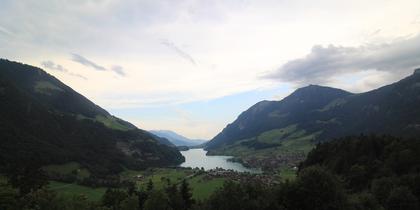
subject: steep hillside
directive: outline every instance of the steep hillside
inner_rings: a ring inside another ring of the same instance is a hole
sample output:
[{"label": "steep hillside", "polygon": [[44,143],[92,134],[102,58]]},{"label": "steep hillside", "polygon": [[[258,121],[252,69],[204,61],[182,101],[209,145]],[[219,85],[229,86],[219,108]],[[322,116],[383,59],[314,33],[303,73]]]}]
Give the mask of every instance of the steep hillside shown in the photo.
[{"label": "steep hillside", "polygon": [[310,85],[310,86],[296,90],[295,92],[281,101],[263,101],[256,104],[241,114],[233,123],[228,125],[225,129],[210,141],[207,145],[208,149],[216,148],[223,144],[230,144],[237,140],[250,138],[269,130],[286,127],[298,123],[302,123],[311,118],[311,113],[315,110],[321,109],[330,103],[330,102],[343,97],[351,95],[352,94],[342,90],[314,85]]},{"label": "steep hillside", "polygon": [[418,107],[420,103],[420,71],[416,70],[414,74],[398,82],[366,93],[354,94],[338,89],[311,85],[297,90],[289,96],[280,101],[266,101],[260,102],[241,114],[237,119],[209,142],[206,147],[210,154],[225,154],[237,156],[246,163],[255,166],[269,167],[296,163],[304,158],[306,153],[317,143],[343,136],[363,133],[390,134],[397,136],[412,137],[420,134],[420,111]]},{"label": "steep hillside", "polygon": [[196,146],[202,144],[206,142],[205,140],[193,140],[178,134],[172,131],[168,130],[152,130],[148,132],[150,132],[157,136],[168,139],[171,143],[177,146]]},{"label": "steep hillside", "polygon": [[31,66],[5,60],[0,60],[0,160],[1,170],[14,167],[15,163],[20,163],[44,165],[51,164],[59,164],[74,161],[79,163],[93,174],[98,175],[117,173],[124,168],[143,168],[149,166],[161,166],[178,164],[183,161],[182,155],[175,149],[159,143],[151,134],[139,129],[127,122],[113,116],[41,69]]}]

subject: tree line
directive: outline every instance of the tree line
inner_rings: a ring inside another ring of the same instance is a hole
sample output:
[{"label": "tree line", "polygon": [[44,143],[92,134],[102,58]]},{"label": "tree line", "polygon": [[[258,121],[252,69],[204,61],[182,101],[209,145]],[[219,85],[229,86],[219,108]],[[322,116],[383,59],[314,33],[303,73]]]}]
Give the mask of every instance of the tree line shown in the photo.
[{"label": "tree line", "polygon": [[387,136],[370,136],[362,135],[343,138],[317,145],[308,155],[307,159],[301,163],[295,179],[285,180],[276,186],[267,186],[257,180],[245,182],[226,181],[222,188],[216,190],[207,200],[193,200],[191,188],[186,180],[178,184],[167,182],[162,189],[157,189],[151,181],[144,188],[138,189],[134,183],[123,188],[111,188],[107,190],[100,202],[90,202],[85,198],[80,196],[70,199],[64,199],[44,187],[44,183],[35,180],[42,180],[42,176],[31,176],[29,181],[24,175],[14,179],[10,176],[9,183],[0,187],[0,209],[69,209],[148,210],[194,210],[198,209],[209,210],[343,210],[419,210],[420,190],[420,141],[416,139],[403,139]]}]

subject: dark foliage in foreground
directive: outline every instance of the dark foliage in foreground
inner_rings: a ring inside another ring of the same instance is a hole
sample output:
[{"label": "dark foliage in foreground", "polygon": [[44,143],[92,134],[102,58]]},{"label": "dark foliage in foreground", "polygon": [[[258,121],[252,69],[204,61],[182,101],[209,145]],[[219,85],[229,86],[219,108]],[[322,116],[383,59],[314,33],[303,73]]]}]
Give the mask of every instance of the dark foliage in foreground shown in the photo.
[{"label": "dark foliage in foreground", "polygon": [[[279,185],[270,187],[258,182],[241,183],[228,181],[208,199],[204,201],[194,201],[191,197],[191,191],[186,181],[177,185],[168,183],[163,190],[154,189],[153,183],[149,183],[146,190],[138,190],[133,187],[114,189],[109,189],[104,196],[101,203],[90,203],[81,197],[70,200],[61,200],[54,193],[39,187],[39,182],[25,182],[33,185],[33,187],[25,187],[31,191],[24,195],[20,195],[9,185],[0,186],[0,209],[7,209],[17,204],[24,205],[28,209],[44,209],[32,207],[46,205],[46,200],[51,199],[47,209],[117,209],[138,210],[142,209],[167,210],[195,209],[214,210],[277,210],[419,210],[420,188],[420,143],[417,139],[407,140],[385,136],[359,136],[357,137],[348,137],[319,145],[310,153],[307,159],[301,166],[296,179],[283,182]],[[19,188],[23,185],[12,185]]]}]

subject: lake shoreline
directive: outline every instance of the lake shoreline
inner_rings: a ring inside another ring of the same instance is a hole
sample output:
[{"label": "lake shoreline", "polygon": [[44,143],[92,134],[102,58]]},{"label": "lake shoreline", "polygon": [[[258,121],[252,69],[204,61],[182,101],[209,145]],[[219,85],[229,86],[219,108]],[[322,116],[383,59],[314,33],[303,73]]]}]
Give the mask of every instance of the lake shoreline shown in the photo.
[{"label": "lake shoreline", "polygon": [[250,168],[243,165],[242,163],[232,160],[235,157],[231,156],[211,155],[207,155],[207,151],[201,148],[197,149],[190,149],[186,151],[181,151],[181,153],[185,158],[185,162],[179,165],[181,167],[199,168],[203,168],[206,170],[221,168],[225,170],[231,170],[239,172],[262,173],[262,170],[257,168]]}]

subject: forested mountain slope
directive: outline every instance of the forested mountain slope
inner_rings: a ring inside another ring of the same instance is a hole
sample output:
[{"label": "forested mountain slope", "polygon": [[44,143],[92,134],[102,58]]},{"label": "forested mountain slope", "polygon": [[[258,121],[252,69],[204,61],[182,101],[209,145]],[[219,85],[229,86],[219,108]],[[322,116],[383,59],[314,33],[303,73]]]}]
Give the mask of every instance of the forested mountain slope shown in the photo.
[{"label": "forested mountain slope", "polygon": [[272,152],[271,157],[281,153],[291,153],[299,159],[303,159],[301,153],[307,153],[316,143],[330,140],[334,138],[350,135],[357,135],[363,133],[388,134],[403,137],[414,137],[420,134],[420,68],[410,76],[398,82],[364,93],[354,94],[338,89],[313,85],[298,89],[292,94],[280,101],[261,101],[244,112],[232,123],[210,141],[206,147],[212,154],[226,154],[238,156],[251,156],[255,154],[262,156]]},{"label": "forested mountain slope", "polygon": [[72,161],[76,161],[93,173],[99,175],[116,173],[125,168],[143,168],[149,166],[161,166],[178,164],[183,161],[182,155],[174,148],[161,144],[149,133],[139,129],[129,123],[111,115],[106,111],[41,69],[31,66],[5,60],[0,60],[0,160],[1,170],[6,170],[18,163],[35,164],[41,165],[66,163]]}]

